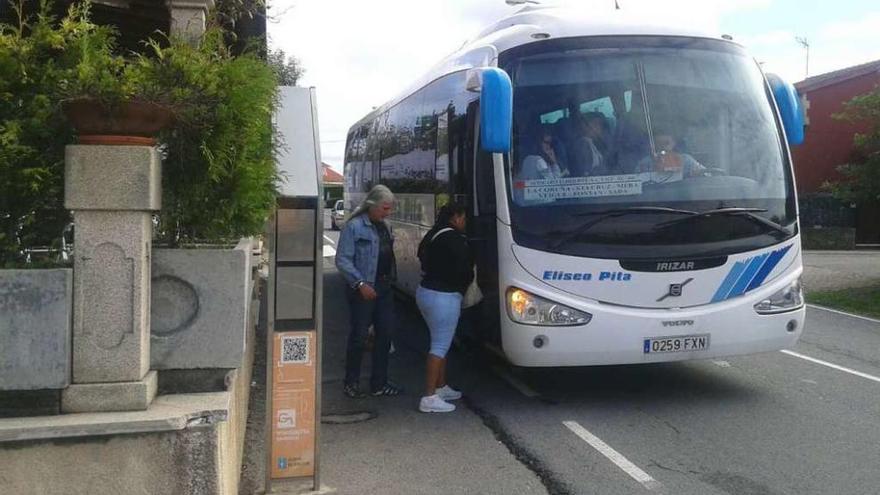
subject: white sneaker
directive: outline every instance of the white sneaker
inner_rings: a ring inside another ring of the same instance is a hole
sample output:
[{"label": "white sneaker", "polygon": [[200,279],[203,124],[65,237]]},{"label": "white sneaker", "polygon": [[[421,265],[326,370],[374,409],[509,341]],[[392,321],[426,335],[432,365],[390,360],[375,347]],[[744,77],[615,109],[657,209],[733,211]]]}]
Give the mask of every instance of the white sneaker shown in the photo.
[{"label": "white sneaker", "polygon": [[462,393],[454,389],[447,385],[443,387],[436,390],[436,394],[445,401],[452,401],[460,399],[462,397]]},{"label": "white sneaker", "polygon": [[457,408],[452,404],[445,402],[440,396],[435,393],[434,395],[422,397],[419,406],[419,410],[426,413],[437,412],[445,413],[454,411]]}]

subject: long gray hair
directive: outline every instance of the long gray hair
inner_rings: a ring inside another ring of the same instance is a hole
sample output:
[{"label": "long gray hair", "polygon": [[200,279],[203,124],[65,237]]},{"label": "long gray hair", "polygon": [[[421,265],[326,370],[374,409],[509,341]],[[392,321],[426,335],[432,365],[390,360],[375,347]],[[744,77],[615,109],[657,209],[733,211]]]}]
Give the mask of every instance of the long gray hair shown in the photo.
[{"label": "long gray hair", "polygon": [[367,213],[372,206],[380,205],[386,202],[394,202],[394,195],[388,187],[380,184],[373,187],[370,191],[365,199],[353,212],[351,218]]}]

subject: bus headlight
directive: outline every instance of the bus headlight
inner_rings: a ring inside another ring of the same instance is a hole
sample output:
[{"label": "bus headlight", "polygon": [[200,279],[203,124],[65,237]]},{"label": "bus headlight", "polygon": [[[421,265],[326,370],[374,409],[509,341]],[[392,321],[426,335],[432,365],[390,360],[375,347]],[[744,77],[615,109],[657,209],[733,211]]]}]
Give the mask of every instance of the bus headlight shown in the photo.
[{"label": "bus headlight", "polygon": [[786,312],[800,308],[804,303],[801,279],[800,278],[758,303],[754,305],[755,311],[760,314],[772,314]]},{"label": "bus headlight", "polygon": [[517,288],[509,288],[506,295],[507,307],[509,316],[514,322],[532,325],[549,326],[564,326],[583,325],[590,322],[592,315],[588,313],[557,303],[550,301]]}]

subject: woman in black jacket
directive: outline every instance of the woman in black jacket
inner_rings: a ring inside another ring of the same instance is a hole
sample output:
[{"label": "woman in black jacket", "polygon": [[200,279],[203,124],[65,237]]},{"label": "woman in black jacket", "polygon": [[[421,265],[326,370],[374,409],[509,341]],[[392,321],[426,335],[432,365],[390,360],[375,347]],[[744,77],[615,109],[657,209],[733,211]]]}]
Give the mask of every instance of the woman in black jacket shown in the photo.
[{"label": "woman in black jacket", "polygon": [[452,412],[456,407],[447,401],[459,399],[463,394],[446,384],[446,355],[450,347],[460,316],[462,299],[474,277],[474,263],[464,234],[466,225],[466,211],[464,207],[455,203],[449,203],[442,207],[434,226],[421,241],[418,252],[422,265],[422,280],[416,294],[417,304],[429,328],[431,336],[431,347],[427,358],[425,393],[420,402],[419,409],[423,412]]}]

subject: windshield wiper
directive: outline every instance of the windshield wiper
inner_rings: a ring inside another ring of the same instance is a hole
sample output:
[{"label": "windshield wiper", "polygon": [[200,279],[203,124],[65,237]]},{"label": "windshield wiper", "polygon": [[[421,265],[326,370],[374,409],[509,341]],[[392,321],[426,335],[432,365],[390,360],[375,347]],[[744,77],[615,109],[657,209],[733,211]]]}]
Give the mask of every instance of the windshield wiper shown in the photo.
[{"label": "windshield wiper", "polygon": [[698,215],[698,212],[687,210],[663,207],[643,206],[631,207],[596,211],[577,214],[572,216],[598,216],[578,226],[572,230],[567,230],[563,232],[551,232],[547,235],[560,235],[560,237],[551,243],[550,247],[554,249],[581,235],[595,225],[610,218],[614,218],[631,214],[684,214],[692,216]]},{"label": "windshield wiper", "polygon": [[675,213],[693,215],[699,213],[695,211],[664,207],[648,206],[636,206],[632,207],[595,211],[580,213],[571,216],[582,216],[605,215],[615,214],[644,213]]},{"label": "windshield wiper", "polygon": [[755,214],[765,212],[769,210],[762,208],[738,207],[729,207],[725,208],[720,208],[696,213],[688,217],[660,223],[655,226],[656,231],[676,225],[695,219],[709,217],[717,215],[736,216],[749,219],[784,234],[789,236],[793,233],[783,226],[777,223]]}]

